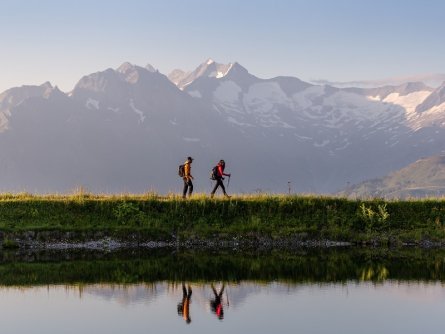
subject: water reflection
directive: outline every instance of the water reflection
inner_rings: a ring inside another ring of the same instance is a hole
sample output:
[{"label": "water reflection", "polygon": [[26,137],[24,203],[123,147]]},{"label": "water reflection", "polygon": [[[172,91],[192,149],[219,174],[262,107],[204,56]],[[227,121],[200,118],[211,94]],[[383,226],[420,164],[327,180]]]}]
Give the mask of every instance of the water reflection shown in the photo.
[{"label": "water reflection", "polygon": [[280,250],[232,252],[224,251],[213,253],[186,250],[182,251],[158,250],[107,253],[93,252],[77,252],[73,253],[57,252],[26,253],[22,254],[0,252],[0,285],[31,285],[81,283],[88,284],[105,282],[122,284],[137,283],[149,283],[165,281],[190,282],[202,281],[217,282],[226,282],[246,280],[267,282],[277,280],[296,282],[345,282],[350,280],[361,281],[371,281],[377,284],[386,280],[445,281],[445,250],[397,249],[299,249],[295,250]]},{"label": "water reflection", "polygon": [[[296,323],[301,333],[375,333],[375,326],[363,326],[364,323],[379,323],[379,333],[407,333],[434,332],[444,327],[445,291],[445,249],[310,249],[250,251],[235,252],[223,250],[217,252],[176,250],[140,250],[127,252],[80,252],[0,253],[0,318],[4,332],[19,333],[31,332],[54,333],[139,333],[154,332],[158,334],[183,332],[196,333],[268,333],[278,330],[282,333],[296,333]],[[72,314],[84,320],[72,323]],[[68,330],[63,326],[68,322],[73,327]],[[35,329],[29,324],[41,324]],[[21,321],[24,313],[28,321]]]},{"label": "water reflection", "polygon": [[177,310],[179,315],[182,316],[186,323],[188,324],[191,322],[190,311],[190,307],[192,292],[190,285],[188,285],[187,289],[184,283],[183,282],[182,287],[182,291],[183,293],[182,300],[177,306]]},{"label": "water reflection", "polygon": [[223,320],[224,316],[224,312],[222,302],[223,294],[225,286],[224,283],[222,286],[219,291],[220,292],[217,292],[213,284],[211,284],[211,288],[213,292],[214,296],[214,298],[210,300],[210,304],[212,312],[217,316],[219,320]]},{"label": "water reflection", "polygon": [[[107,284],[78,286],[17,287],[0,287],[0,311],[3,331],[14,333],[123,333],[176,333],[180,331],[187,333],[269,333],[275,331],[282,333],[295,333],[297,329],[303,333],[405,333],[439,332],[445,325],[445,286],[440,283],[404,282],[387,280],[379,284],[353,281],[341,283],[254,282],[250,281],[236,282],[158,282],[151,285],[140,284],[132,285],[111,285]],[[27,321],[19,320],[25,313]],[[83,321],[73,321],[73,315]],[[181,312],[179,318],[174,310]]]}]

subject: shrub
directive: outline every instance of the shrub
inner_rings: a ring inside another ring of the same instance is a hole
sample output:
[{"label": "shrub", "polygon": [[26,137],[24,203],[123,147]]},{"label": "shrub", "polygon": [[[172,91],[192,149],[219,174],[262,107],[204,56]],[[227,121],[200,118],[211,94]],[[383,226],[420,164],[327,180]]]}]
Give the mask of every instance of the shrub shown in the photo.
[{"label": "shrub", "polygon": [[113,211],[113,213],[119,223],[123,225],[134,223],[140,223],[143,217],[143,213],[139,208],[137,204],[129,202],[121,202]]},{"label": "shrub", "polygon": [[365,229],[367,233],[371,232],[373,230],[378,230],[383,228],[387,224],[385,224],[388,220],[390,216],[387,210],[387,203],[378,204],[373,209],[372,205],[367,206],[365,203],[361,203],[359,210],[359,215],[365,225]]}]

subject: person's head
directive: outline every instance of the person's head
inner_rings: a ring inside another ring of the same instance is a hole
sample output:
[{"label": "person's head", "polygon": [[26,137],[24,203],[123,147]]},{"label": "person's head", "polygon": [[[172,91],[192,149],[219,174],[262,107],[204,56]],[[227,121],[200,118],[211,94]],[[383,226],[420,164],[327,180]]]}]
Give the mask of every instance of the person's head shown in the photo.
[{"label": "person's head", "polygon": [[194,159],[193,158],[189,156],[188,158],[187,156],[187,161],[190,163],[192,163]]},{"label": "person's head", "polygon": [[220,160],[219,163],[221,166],[225,166],[225,161],[224,160]]}]

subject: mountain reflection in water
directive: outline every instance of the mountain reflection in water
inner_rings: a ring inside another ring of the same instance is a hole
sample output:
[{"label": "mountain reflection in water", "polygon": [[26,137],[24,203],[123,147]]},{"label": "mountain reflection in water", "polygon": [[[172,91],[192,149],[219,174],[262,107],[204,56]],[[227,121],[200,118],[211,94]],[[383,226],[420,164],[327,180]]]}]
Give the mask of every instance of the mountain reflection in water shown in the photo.
[{"label": "mountain reflection in water", "polygon": [[[117,333],[121,332],[140,333],[175,333],[179,331],[194,333],[227,333],[269,333],[277,330],[281,333],[327,333],[375,333],[377,324],[379,333],[405,333],[438,332],[445,324],[443,313],[445,305],[445,289],[443,284],[431,282],[395,282],[390,280],[377,284],[370,282],[320,283],[253,282],[249,281],[236,283],[210,282],[181,283],[173,282],[121,285],[100,284],[75,286],[0,287],[0,312],[2,316],[2,328],[11,333]],[[188,303],[186,312],[183,306]],[[26,314],[26,321],[21,320]]]},{"label": "mountain reflection in water", "polygon": [[297,250],[237,251],[142,250],[127,252],[16,252],[0,253],[0,311],[3,331],[14,333],[143,333],[149,332],[164,333],[188,332],[193,333],[269,333],[275,331],[282,333],[376,333],[403,333],[436,332],[445,327],[445,322],[442,311],[445,307],[445,250],[398,249],[295,249]]}]

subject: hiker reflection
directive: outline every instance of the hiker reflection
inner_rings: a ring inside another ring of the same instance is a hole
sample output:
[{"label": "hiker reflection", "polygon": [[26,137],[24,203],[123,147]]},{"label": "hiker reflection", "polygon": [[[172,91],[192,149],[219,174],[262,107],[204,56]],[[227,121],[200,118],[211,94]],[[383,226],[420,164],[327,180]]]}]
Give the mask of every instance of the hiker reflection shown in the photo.
[{"label": "hiker reflection", "polygon": [[222,302],[222,296],[225,288],[224,283],[222,286],[219,292],[217,292],[213,284],[211,286],[215,298],[210,300],[210,304],[212,312],[215,313],[218,318],[218,319],[223,320],[224,316],[224,312]]},{"label": "hiker reflection", "polygon": [[188,325],[191,321],[190,314],[190,306],[192,291],[192,290],[189,284],[186,290],[185,284],[182,284],[182,288],[183,294],[182,300],[183,301],[178,304],[177,309],[178,315],[182,316],[183,318],[186,322]]}]

